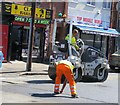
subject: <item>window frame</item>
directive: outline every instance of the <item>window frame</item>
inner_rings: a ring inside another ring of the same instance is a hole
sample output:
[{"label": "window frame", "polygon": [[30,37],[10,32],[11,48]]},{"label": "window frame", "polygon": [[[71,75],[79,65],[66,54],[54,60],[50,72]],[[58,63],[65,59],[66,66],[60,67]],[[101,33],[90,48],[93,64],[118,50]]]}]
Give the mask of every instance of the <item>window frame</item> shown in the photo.
[{"label": "window frame", "polygon": [[95,0],[87,0],[87,5],[94,6],[95,6]]},{"label": "window frame", "polygon": [[104,0],[103,3],[102,8],[105,9],[110,9],[111,7],[111,2],[107,1],[109,0]]}]

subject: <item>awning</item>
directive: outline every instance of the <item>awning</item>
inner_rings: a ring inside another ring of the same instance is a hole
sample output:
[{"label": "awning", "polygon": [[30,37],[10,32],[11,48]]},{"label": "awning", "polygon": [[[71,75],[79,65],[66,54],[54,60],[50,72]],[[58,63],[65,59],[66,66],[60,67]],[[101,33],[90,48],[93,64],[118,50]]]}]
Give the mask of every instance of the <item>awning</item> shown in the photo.
[{"label": "awning", "polygon": [[116,30],[111,28],[105,29],[103,27],[91,26],[79,24],[80,25],[76,24],[78,25],[74,25],[81,30],[82,30],[83,33],[92,34],[102,35],[107,36],[117,37],[120,36],[120,33],[116,31]]}]

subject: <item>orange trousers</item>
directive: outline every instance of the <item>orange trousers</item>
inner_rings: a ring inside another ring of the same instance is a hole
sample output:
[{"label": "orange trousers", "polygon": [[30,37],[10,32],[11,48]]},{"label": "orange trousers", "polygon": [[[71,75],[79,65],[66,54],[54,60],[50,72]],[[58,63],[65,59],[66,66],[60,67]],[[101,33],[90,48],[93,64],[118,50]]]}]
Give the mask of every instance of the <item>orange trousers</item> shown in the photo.
[{"label": "orange trousers", "polygon": [[63,74],[64,74],[64,75],[68,81],[69,83],[71,94],[72,95],[76,94],[76,83],[75,83],[73,74],[69,66],[65,64],[58,64],[56,68],[56,78],[55,83],[54,92],[59,92],[59,88],[61,83],[61,78]]}]

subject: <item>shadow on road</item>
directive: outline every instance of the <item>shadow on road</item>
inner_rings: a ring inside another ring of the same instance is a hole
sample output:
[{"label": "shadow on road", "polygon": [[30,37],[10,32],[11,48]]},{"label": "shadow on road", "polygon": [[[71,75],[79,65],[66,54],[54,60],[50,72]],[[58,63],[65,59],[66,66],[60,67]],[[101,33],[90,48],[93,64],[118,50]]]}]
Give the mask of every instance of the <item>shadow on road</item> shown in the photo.
[{"label": "shadow on road", "polygon": [[108,71],[110,72],[108,73],[120,73],[120,69],[112,69]]},{"label": "shadow on road", "polygon": [[34,93],[30,96],[35,97],[41,97],[46,98],[55,97],[59,97],[68,98],[72,98],[69,96],[62,96],[57,94],[57,95],[53,93]]},{"label": "shadow on road", "polygon": [[11,71],[7,72],[7,71],[0,72],[0,74],[4,74],[11,73],[17,73],[26,72],[22,70],[23,71]]},{"label": "shadow on road", "polygon": [[26,81],[27,83],[36,84],[42,84],[49,83],[52,84],[50,83],[54,84],[54,81],[50,80],[32,80],[30,81]]}]

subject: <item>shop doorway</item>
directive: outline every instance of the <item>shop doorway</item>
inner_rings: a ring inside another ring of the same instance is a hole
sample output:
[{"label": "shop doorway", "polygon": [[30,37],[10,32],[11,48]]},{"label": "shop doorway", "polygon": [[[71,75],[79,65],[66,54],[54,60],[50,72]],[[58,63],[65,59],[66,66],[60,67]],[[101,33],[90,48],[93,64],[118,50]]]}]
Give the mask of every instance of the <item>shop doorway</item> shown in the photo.
[{"label": "shop doorway", "polygon": [[[28,50],[29,36],[29,32],[30,28],[25,26],[16,26],[14,25],[11,32],[11,44],[12,42],[11,51],[11,60],[26,60],[28,56]],[[32,59],[35,61],[43,61],[44,57],[44,53],[45,41],[45,28],[38,28],[35,30],[34,39],[33,46],[32,55]]]},{"label": "shop doorway", "polygon": [[22,55],[21,57],[22,49],[22,44],[23,30],[23,26],[13,26],[11,30],[11,35],[10,39],[11,47],[11,60],[22,60]]}]

